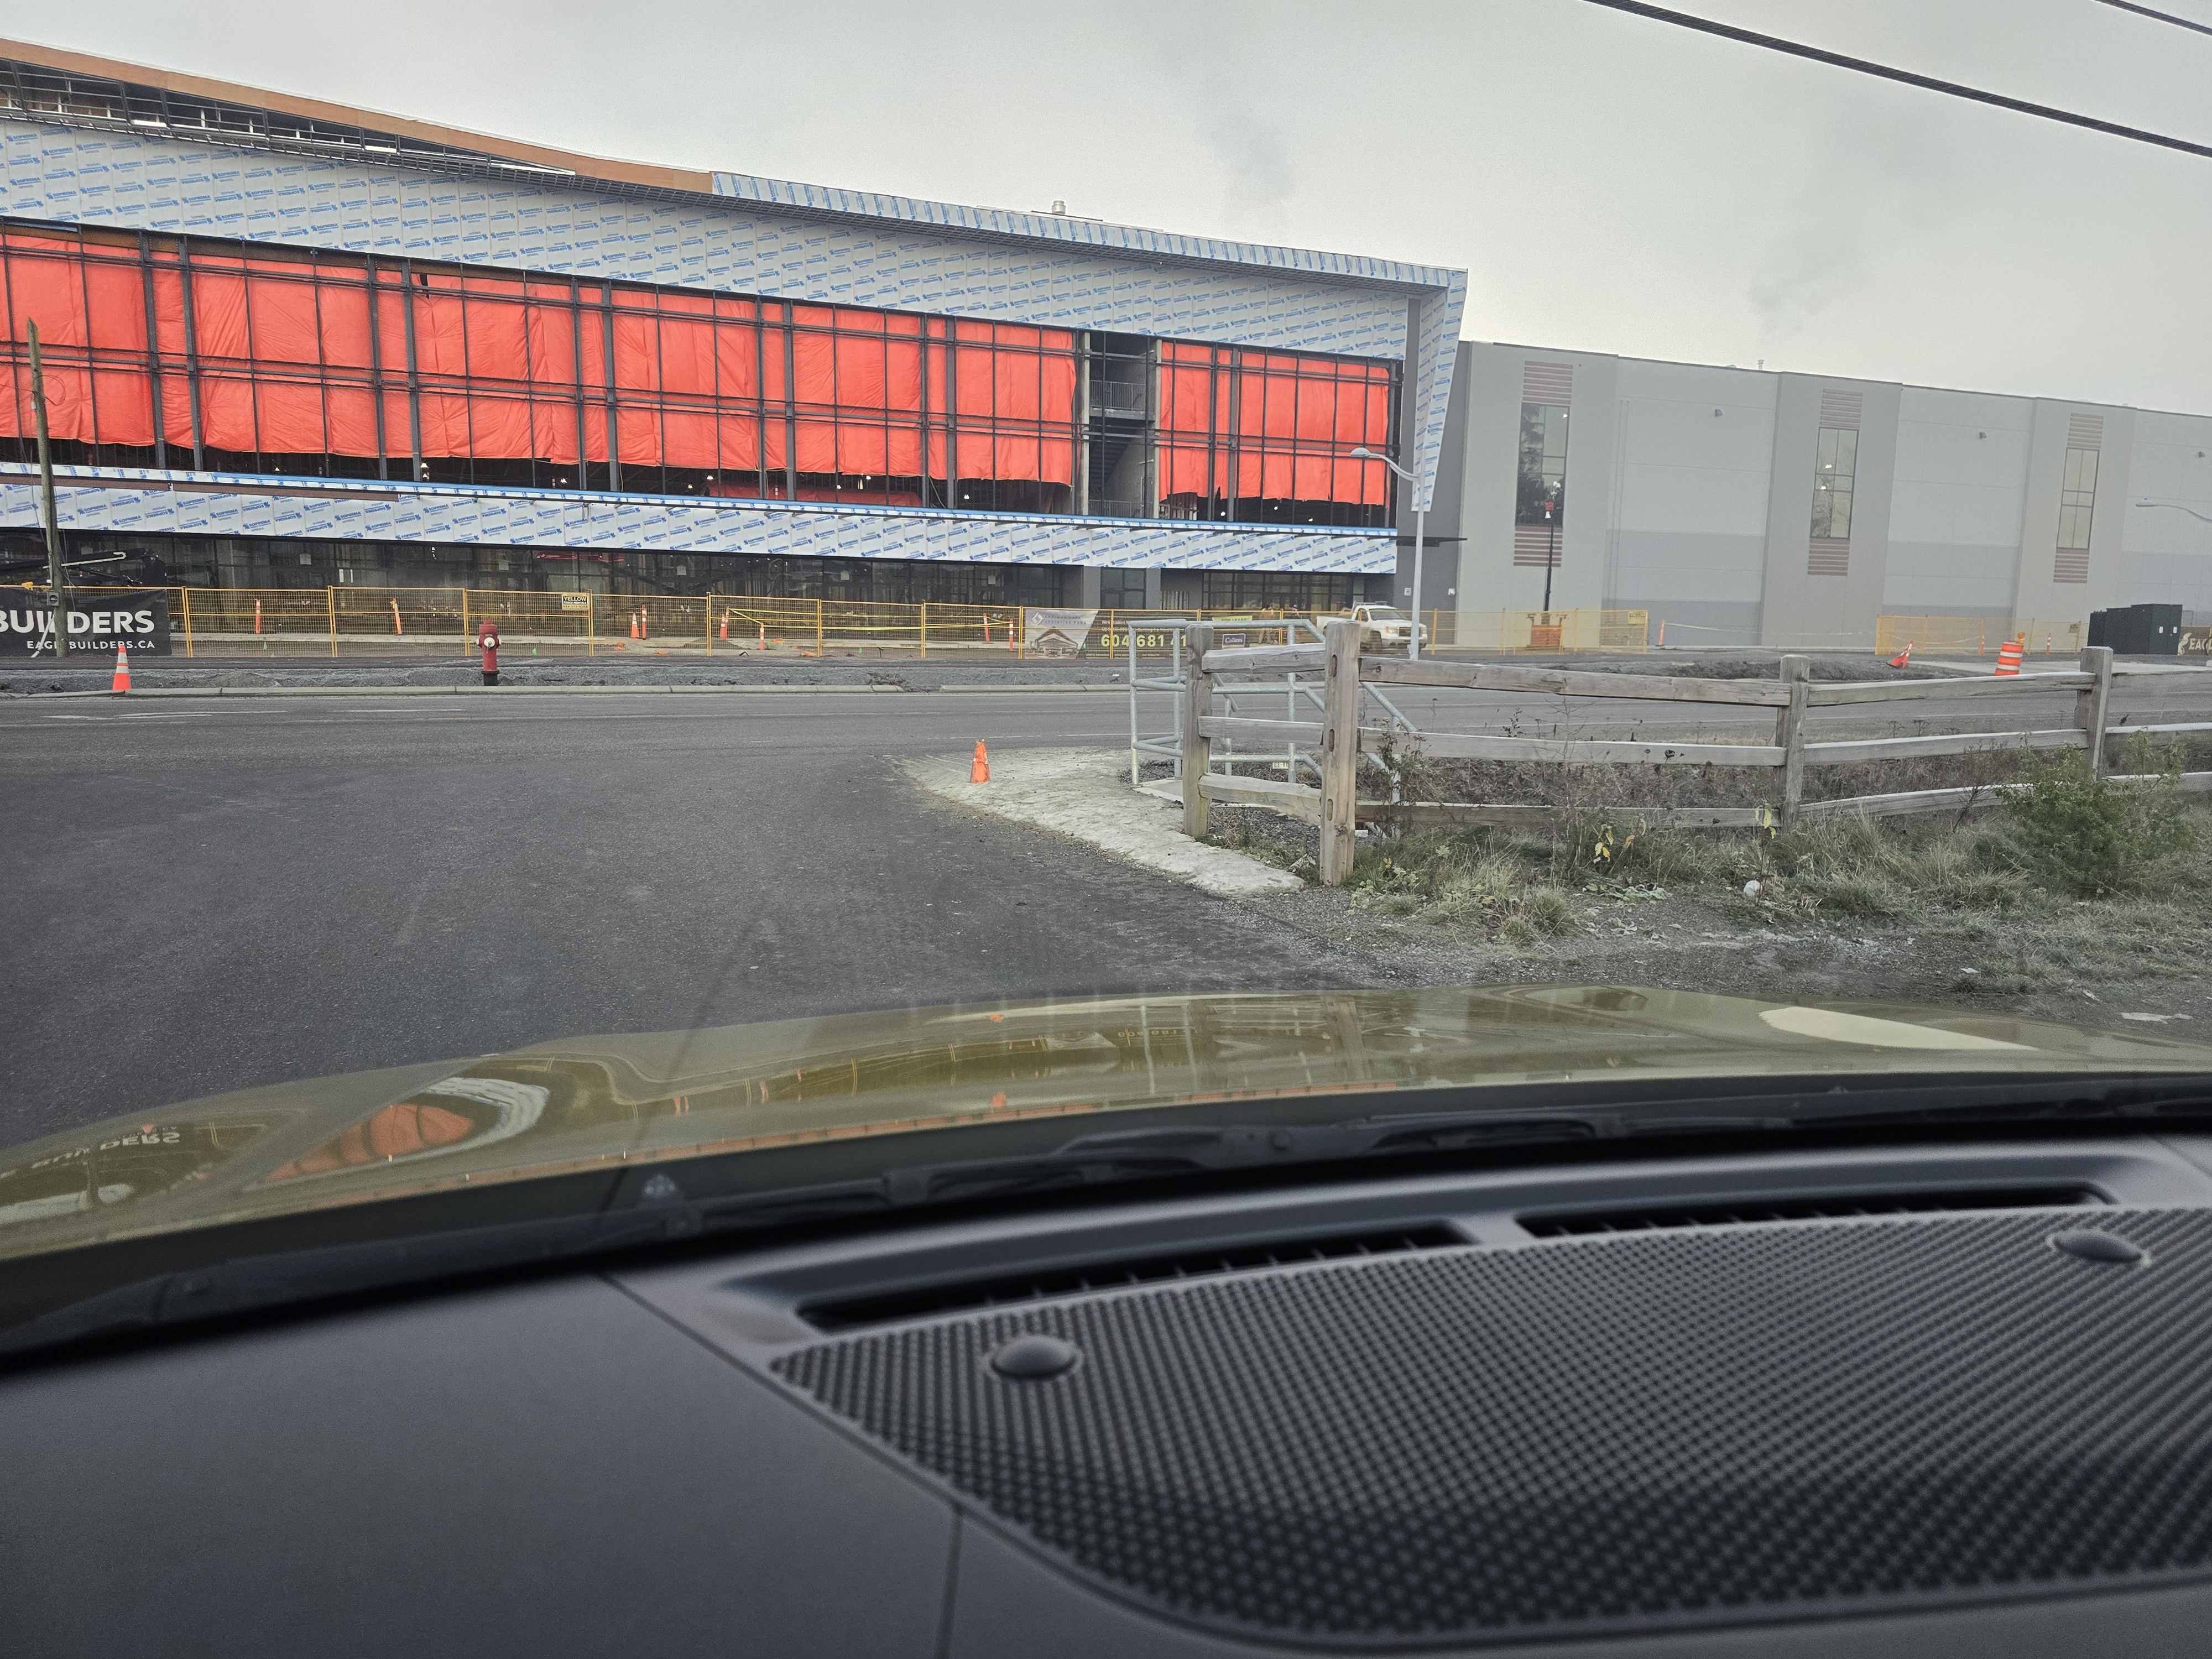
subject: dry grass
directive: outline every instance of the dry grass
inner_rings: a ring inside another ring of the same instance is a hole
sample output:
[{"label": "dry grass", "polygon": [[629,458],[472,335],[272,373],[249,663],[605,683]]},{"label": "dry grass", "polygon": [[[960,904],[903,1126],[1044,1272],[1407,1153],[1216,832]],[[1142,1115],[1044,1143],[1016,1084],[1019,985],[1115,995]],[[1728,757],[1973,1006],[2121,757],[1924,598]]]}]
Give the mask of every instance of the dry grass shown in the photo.
[{"label": "dry grass", "polygon": [[[1358,848],[1347,890],[1360,907],[1517,948],[1606,926],[1616,902],[1687,899],[1743,927],[1818,930],[1881,928],[1955,939],[2013,963],[1964,981],[1960,989],[2022,990],[2177,972],[2200,926],[2185,914],[2212,895],[2212,864],[2202,810],[2184,806],[2167,784],[2095,785],[2076,756],[2053,761],[2016,753],[1819,769],[1808,775],[1813,799],[1974,785],[2009,786],[1995,810],[1903,819],[1831,818],[1785,833],[1652,830],[1650,808],[1754,805],[1778,781],[1767,769],[1570,766],[1431,760],[1411,752],[1361,761],[1363,796],[1453,800],[1550,806],[1553,822],[1540,836],[1482,828],[1402,834],[1386,823]],[[1262,810],[1216,807],[1213,839],[1311,878],[1318,831]],[[2132,774],[2212,769],[2212,741],[2151,750],[2138,739],[2119,763]]]},{"label": "dry grass", "polygon": [[[1630,811],[1563,808],[1556,838],[1541,839],[1483,828],[1379,838],[1359,850],[1348,887],[1382,913],[1486,932],[1510,944],[1572,932],[1577,902],[1586,898],[1656,899],[1672,894],[1707,900],[1744,925],[1885,922],[1924,929],[1956,918],[2016,914],[2071,918],[2079,885],[2051,873],[2047,855],[2002,816],[1967,823],[1846,818],[1818,822],[1783,835],[1644,830]],[[2174,906],[2212,892],[2212,866],[2197,811],[2167,824],[2163,854],[2145,860],[2124,897]]]}]

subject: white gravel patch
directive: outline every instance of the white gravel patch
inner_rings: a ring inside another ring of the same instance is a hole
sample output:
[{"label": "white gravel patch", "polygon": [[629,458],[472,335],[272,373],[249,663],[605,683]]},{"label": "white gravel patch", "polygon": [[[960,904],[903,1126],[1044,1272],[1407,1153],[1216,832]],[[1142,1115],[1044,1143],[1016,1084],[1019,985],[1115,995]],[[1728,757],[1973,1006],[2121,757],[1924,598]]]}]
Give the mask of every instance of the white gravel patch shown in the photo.
[{"label": "white gravel patch", "polygon": [[1126,750],[1007,750],[991,757],[989,783],[969,783],[970,755],[904,762],[904,769],[921,787],[946,799],[1079,840],[1128,862],[1170,875],[1214,895],[1233,896],[1301,890],[1306,884],[1289,872],[1233,850],[1195,842],[1181,831],[1180,807],[1130,789]]}]

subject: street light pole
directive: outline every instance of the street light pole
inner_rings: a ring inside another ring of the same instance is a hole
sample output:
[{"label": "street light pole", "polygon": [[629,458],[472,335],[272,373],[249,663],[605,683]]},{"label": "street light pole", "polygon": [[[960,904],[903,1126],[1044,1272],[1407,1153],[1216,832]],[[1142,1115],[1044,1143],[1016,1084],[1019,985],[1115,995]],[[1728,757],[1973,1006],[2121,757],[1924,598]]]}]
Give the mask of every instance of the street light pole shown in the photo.
[{"label": "street light pole", "polygon": [[1558,530],[1558,521],[1555,514],[1556,497],[1547,501],[1546,512],[1549,537],[1542,606],[1547,627],[1551,604],[1553,572],[1556,563]]},{"label": "street light pole", "polygon": [[41,512],[49,567],[49,602],[52,647],[58,665],[65,659],[68,635],[68,619],[62,539],[59,533],[51,455],[46,404],[43,382],[40,333],[35,319],[27,327],[28,356],[31,372],[31,391],[41,484]]},{"label": "street light pole", "polygon": [[[1425,542],[1425,505],[1415,507],[1415,531],[1413,550],[1412,624],[1409,637],[1409,660],[1420,659],[1421,609]],[[1413,476],[1389,458],[1359,446],[1350,452],[1356,458],[1379,460],[1410,488],[1414,485]]]}]

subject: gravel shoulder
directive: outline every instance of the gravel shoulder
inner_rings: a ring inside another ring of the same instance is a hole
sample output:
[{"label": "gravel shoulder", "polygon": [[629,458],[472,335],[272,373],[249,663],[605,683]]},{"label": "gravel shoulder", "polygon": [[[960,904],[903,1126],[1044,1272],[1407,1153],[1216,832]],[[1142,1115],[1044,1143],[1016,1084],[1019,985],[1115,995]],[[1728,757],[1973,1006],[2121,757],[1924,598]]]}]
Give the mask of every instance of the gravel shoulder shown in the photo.
[{"label": "gravel shoulder", "polygon": [[1904,1000],[2136,1030],[2165,1028],[2176,1036],[2212,1042],[2212,989],[2201,971],[2205,917],[2180,904],[2139,901],[2087,902],[2061,914],[1941,913],[1910,922],[1786,923],[1756,918],[1754,906],[1674,894],[1631,901],[1570,893],[1572,933],[1519,947],[1497,942],[1474,927],[1390,915],[1360,892],[1313,888],[1239,900],[1334,951],[1353,951],[1388,972],[1389,982],[1427,985],[1542,981],[1626,984],[1793,1000]]},{"label": "gravel shoulder", "polygon": [[[2013,907],[1918,902],[1894,916],[1830,914],[1796,883],[1768,881],[1756,896],[1727,886],[1591,881],[1560,883],[1559,932],[1533,939],[1502,937],[1496,915],[1447,915],[1445,906],[1418,906],[1371,889],[1308,887],[1236,895],[1235,900],[1310,940],[1316,951],[1363,960],[1378,983],[1446,984],[1552,981],[1628,984],[1793,1000],[1905,1000],[2118,1029],[2159,1030],[2212,1043],[2212,983],[2203,973],[2203,946],[2212,915],[2204,884],[2182,884],[2166,896],[2071,901],[2038,894]],[[1317,829],[1264,809],[1213,805],[1209,840],[1278,867],[1310,876],[1319,847]]]}]

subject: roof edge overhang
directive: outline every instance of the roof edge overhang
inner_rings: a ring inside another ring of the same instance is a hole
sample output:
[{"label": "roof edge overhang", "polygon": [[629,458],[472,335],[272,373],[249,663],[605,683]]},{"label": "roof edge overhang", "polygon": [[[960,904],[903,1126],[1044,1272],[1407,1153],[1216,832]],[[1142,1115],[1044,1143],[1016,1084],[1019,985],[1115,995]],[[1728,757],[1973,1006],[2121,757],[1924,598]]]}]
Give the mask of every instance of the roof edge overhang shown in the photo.
[{"label": "roof edge overhang", "polygon": [[[1266,270],[1346,286],[1412,290],[1446,289],[1457,272],[1370,257],[1202,237],[1085,218],[980,207],[780,180],[729,172],[706,172],[597,156],[373,110],[21,40],[0,38],[0,59],[434,145],[491,164],[510,163],[523,171],[565,175],[630,196],[757,204],[817,222],[890,222],[931,228],[963,239],[1035,247],[1040,244],[1153,264]],[[130,130],[127,122],[33,110],[21,112],[73,125]],[[208,132],[209,139],[290,150],[295,145],[242,134]],[[437,167],[439,158],[410,154],[398,163]]]},{"label": "roof edge overhang", "polygon": [[0,39],[0,57],[69,73],[104,78],[346,126],[361,128],[586,178],[711,196],[713,178],[707,173],[594,156],[354,106],[12,39]]}]

